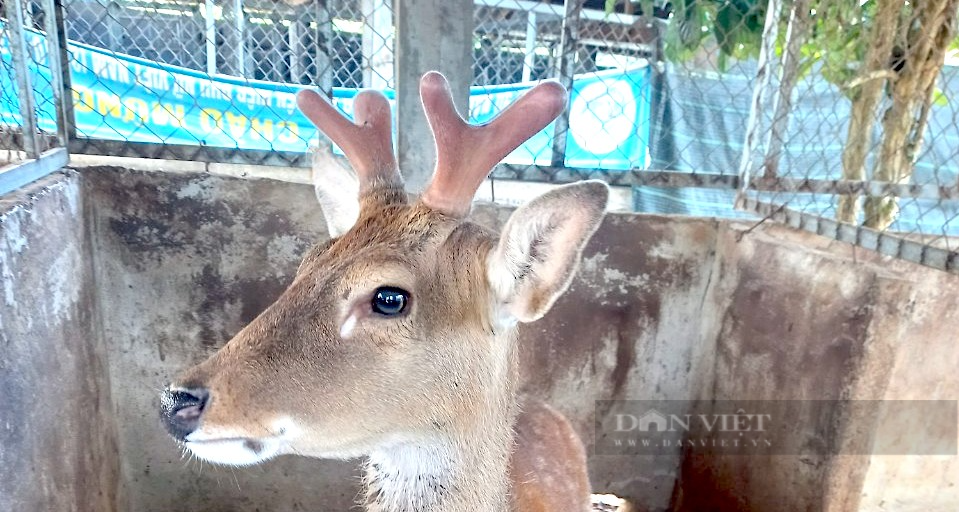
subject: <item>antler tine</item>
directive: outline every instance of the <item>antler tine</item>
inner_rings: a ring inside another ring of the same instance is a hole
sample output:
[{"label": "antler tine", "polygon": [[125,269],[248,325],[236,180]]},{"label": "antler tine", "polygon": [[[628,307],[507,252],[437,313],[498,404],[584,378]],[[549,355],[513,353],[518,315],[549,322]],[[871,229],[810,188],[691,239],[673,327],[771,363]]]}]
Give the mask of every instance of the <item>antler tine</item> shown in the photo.
[{"label": "antler tine", "polygon": [[455,109],[448,81],[442,74],[433,71],[423,76],[420,86],[421,98],[436,143],[437,163],[432,180],[423,194],[421,201],[432,208],[455,217],[464,217],[468,214],[473,197],[482,182],[497,163],[557,117],[566,106],[566,88],[554,81],[542,82],[513,103],[491,121],[483,125],[469,125]]},{"label": "antler tine", "polygon": [[360,195],[364,194],[372,189],[382,185],[392,188],[402,189],[402,181],[393,150],[391,128],[391,113],[388,101],[382,93],[371,90],[360,91],[353,100],[354,120],[350,121],[326,98],[311,90],[301,90],[297,95],[297,105],[307,118],[321,131],[341,148],[357,174],[360,184]]}]

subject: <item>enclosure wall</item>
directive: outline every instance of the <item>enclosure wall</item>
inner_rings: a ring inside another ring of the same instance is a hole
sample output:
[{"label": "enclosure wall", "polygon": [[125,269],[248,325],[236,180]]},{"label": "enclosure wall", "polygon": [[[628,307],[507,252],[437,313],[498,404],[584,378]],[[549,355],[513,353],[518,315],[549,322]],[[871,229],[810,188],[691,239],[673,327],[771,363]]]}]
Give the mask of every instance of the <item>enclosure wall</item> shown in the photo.
[{"label": "enclosure wall", "polygon": [[0,307],[0,420],[0,511],[114,511],[117,490],[118,464],[115,423],[104,350],[98,331],[98,313],[94,292],[94,270],[90,260],[90,246],[84,225],[85,198],[82,193],[79,173],[56,174],[0,199],[0,285],[4,297]]},{"label": "enclosure wall", "polygon": [[123,491],[120,510],[141,512],[164,511],[350,510],[355,496],[354,464],[286,457],[259,467],[228,469],[181,458],[182,452],[161,427],[157,410],[159,389],[180,371],[204,359],[276,299],[291,280],[301,257],[312,243],[328,237],[311,188],[272,180],[240,180],[196,174],[134,172],[114,167],[84,170],[86,194],[91,206],[89,223],[96,250],[97,274],[103,276],[97,290],[101,310],[107,311],[103,323],[118,420]]},{"label": "enclosure wall", "polygon": [[[545,318],[521,328],[519,338],[524,394],[541,397],[568,415],[589,446],[593,489],[628,496],[646,510],[704,510],[719,505],[738,510],[878,510],[883,501],[914,509],[958,501],[957,456],[914,458],[904,463],[867,455],[837,456],[829,449],[845,446],[867,450],[877,425],[849,406],[858,399],[959,399],[956,297],[959,278],[774,225],[757,226],[704,219],[611,213],[588,245],[576,280]],[[6,202],[1,253],[5,301],[0,310],[6,346],[0,377],[10,396],[0,407],[3,442],[0,496],[20,510],[136,511],[140,512],[350,510],[358,489],[356,463],[285,457],[255,467],[230,470],[188,461],[158,423],[157,391],[179,371],[207,357],[277,298],[290,281],[307,247],[328,237],[311,187],[272,180],[231,178],[207,173],[142,172],[119,168],[92,167],[48,180]],[[709,401],[717,399],[820,400],[831,422],[825,431],[812,421],[822,410],[795,417],[797,451],[777,456],[730,456],[711,450],[679,450],[656,456],[597,455],[594,420],[608,414],[595,401],[622,399]],[[495,230],[513,213],[509,207],[478,206],[473,219]]]}]

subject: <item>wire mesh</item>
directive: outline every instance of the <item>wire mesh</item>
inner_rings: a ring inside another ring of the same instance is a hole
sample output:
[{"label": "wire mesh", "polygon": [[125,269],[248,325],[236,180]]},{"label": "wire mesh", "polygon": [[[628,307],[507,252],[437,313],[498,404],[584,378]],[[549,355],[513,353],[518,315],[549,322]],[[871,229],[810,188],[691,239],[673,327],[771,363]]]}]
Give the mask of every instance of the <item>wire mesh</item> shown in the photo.
[{"label": "wire mesh", "polygon": [[[935,259],[941,268],[959,269],[959,189],[959,41],[956,37],[957,1],[948,0],[920,3],[826,0],[553,1],[540,3],[499,0],[477,1],[474,83],[496,95],[496,87],[522,78],[558,78],[572,86],[567,133],[552,133],[552,145],[542,144],[524,160],[513,154],[517,164],[554,165],[552,172],[518,165],[496,177],[564,181],[596,176],[615,184],[633,184],[635,209],[663,213],[757,218],[788,210],[801,215],[796,223],[899,256],[911,250],[916,261]],[[881,4],[895,6],[892,30],[876,33]],[[878,97],[865,115],[859,98],[869,89]],[[850,146],[859,147],[860,162],[850,169]],[[838,221],[857,227],[852,236],[835,225]],[[734,211],[738,192],[739,203],[755,207]],[[630,71],[639,68],[641,78],[635,80]],[[536,65],[537,52],[545,64]]]},{"label": "wire mesh", "polygon": [[[779,30],[767,53],[777,72],[766,83],[756,83],[756,98],[765,95],[768,101],[755,103],[753,124],[747,130],[756,136],[744,153],[742,171],[750,180],[743,198],[769,215],[776,209],[790,210],[793,214],[830,223],[840,222],[858,231],[848,235],[854,242],[864,237],[876,240],[879,232],[887,240],[884,251],[899,256],[908,249],[919,262],[935,258],[938,266],[959,271],[959,67],[959,41],[956,30],[959,1],[941,0],[918,3],[874,2],[849,3],[835,0],[785,2],[766,25]],[[838,227],[831,229],[836,237],[850,229]]]},{"label": "wire mesh", "polygon": [[[313,85],[345,102],[357,87],[393,88],[393,34],[391,0],[329,0],[276,2],[263,0],[65,0],[66,31],[75,48],[71,64],[77,116],[77,151],[108,154],[120,151],[135,156],[195,157],[206,149],[227,150],[215,154],[224,160],[262,163],[276,154],[290,153],[289,159],[299,159],[315,134],[304,119],[298,119],[293,95],[300,86]],[[159,144],[164,146],[131,146],[125,142]]]},{"label": "wire mesh", "polygon": [[[552,0],[544,3],[516,0],[476,0],[476,15],[473,117],[481,121],[489,104],[495,104],[502,86],[525,79],[556,78],[572,89],[568,111],[545,133],[549,140],[525,146],[529,154],[514,154],[494,173],[494,177],[562,182],[596,177],[615,185],[633,185],[635,209],[660,213],[753,217],[733,209],[756,69],[755,52],[743,46],[729,34],[759,29],[752,43],[761,38],[764,11],[761,6],[741,8],[744,2]],[[528,167],[530,163],[553,168],[549,170]]]},{"label": "wire mesh", "polygon": [[[21,131],[22,121],[19,115],[19,89],[15,78],[11,48],[11,38],[12,32],[8,23],[2,23],[0,27],[0,85],[0,110],[3,114],[0,118],[0,166],[23,160],[26,156],[25,149],[23,145]],[[5,15],[5,11],[0,9],[0,14]]]},{"label": "wire mesh", "polygon": [[0,11],[3,15],[0,25],[0,166],[36,157],[41,153],[61,145],[57,138],[57,111],[56,76],[50,72],[50,53],[44,33],[47,14],[43,8],[51,3],[17,1],[0,2]]},{"label": "wire mesh", "polygon": [[645,169],[648,164],[649,119],[651,99],[649,61],[655,50],[652,19],[630,14],[605,12],[605,2],[539,2],[508,0],[476,0],[474,12],[474,72],[470,114],[474,121],[488,120],[533,81],[550,78],[557,79],[571,90],[568,110],[556,122],[505,160],[507,172],[498,174],[502,177],[523,178],[534,172],[537,178],[551,180],[561,179],[562,174],[537,173],[528,169],[529,165],[578,168],[581,176],[598,171]]},{"label": "wire mesh", "polygon": [[[931,0],[921,3],[825,0],[474,0],[473,69],[469,116],[474,123],[489,120],[538,79],[557,79],[570,89],[569,106],[560,118],[506,158],[493,177],[558,182],[592,177],[632,187],[635,209],[659,213],[757,218],[787,211],[802,215],[802,223],[841,222],[857,228],[854,243],[880,232],[944,253],[958,267],[959,206],[959,42],[956,38],[957,0]],[[349,113],[349,100],[358,88],[394,89],[394,8],[389,0],[64,0],[76,134],[70,148],[76,152],[259,163],[306,163],[303,155],[316,134],[296,110],[292,94],[304,85],[331,91],[335,102]],[[43,88],[54,85],[43,72],[44,44],[31,44],[38,133],[56,108]],[[16,148],[16,94],[4,87],[0,107],[6,114],[0,145]],[[22,1],[29,34],[42,41],[43,3]],[[0,76],[12,84],[10,59],[4,53]]]},{"label": "wire mesh", "polygon": [[[393,88],[393,13],[391,0],[330,0],[277,2],[262,0],[65,0],[66,31],[75,49],[71,66],[77,116],[75,151],[189,158],[208,148],[228,149],[227,159],[243,153],[256,164],[267,154],[304,149],[311,134],[295,129],[291,98],[298,84],[341,89],[342,99],[358,87]],[[479,122],[489,119],[537,79],[555,78],[571,89],[569,108],[559,120],[507,158],[512,177],[557,180],[571,174],[530,169],[531,164],[576,170],[572,176],[599,176],[618,184],[687,184],[689,180],[671,176],[671,171],[703,178],[693,184],[729,189],[721,192],[730,205],[733,180],[712,178],[736,176],[755,66],[722,53],[722,39],[686,35],[692,22],[700,23],[697,34],[713,34],[701,23],[706,11],[686,1],[682,24],[675,22],[672,2],[474,0],[474,75],[470,106],[470,119]],[[672,207],[685,204],[697,191],[669,191]],[[675,49],[669,38],[685,37],[688,48]],[[755,24],[755,12],[737,22]],[[163,147],[126,145],[130,142],[159,144]]]}]

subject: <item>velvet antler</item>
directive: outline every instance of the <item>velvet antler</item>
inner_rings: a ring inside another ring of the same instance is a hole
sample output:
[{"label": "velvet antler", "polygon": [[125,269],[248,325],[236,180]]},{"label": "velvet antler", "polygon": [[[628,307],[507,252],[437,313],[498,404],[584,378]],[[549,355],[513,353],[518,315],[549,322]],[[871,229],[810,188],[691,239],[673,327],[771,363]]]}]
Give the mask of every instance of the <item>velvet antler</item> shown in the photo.
[{"label": "velvet antler", "polygon": [[297,104],[301,111],[321,131],[342,149],[358,177],[360,194],[362,195],[379,186],[402,190],[402,181],[393,150],[391,128],[391,113],[388,101],[382,93],[370,90],[360,91],[353,100],[354,120],[350,121],[326,98],[311,90],[301,90],[297,95]]},{"label": "velvet antler", "polygon": [[421,78],[420,92],[425,111],[435,139],[437,160],[432,180],[422,195],[421,201],[435,210],[457,217],[463,217],[468,214],[473,197],[482,182],[497,163],[557,117],[565,107],[567,94],[565,88],[556,81],[548,81],[541,83],[523,95],[491,121],[483,125],[469,125],[455,109],[447,79],[439,72],[429,72]]}]

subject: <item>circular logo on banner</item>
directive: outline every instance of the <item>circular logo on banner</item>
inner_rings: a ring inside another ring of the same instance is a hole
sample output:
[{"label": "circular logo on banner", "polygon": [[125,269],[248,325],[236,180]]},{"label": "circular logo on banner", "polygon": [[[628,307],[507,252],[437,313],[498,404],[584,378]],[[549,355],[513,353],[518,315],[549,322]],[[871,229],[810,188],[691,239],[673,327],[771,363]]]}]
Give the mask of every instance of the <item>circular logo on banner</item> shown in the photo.
[{"label": "circular logo on banner", "polygon": [[635,130],[636,103],[632,88],[628,82],[621,80],[605,82],[601,80],[582,88],[573,101],[570,112],[570,131],[574,140],[584,151],[595,154],[604,154],[613,151],[629,138]]}]

